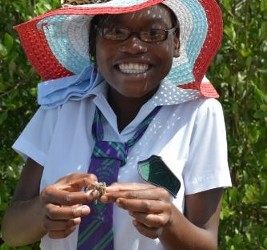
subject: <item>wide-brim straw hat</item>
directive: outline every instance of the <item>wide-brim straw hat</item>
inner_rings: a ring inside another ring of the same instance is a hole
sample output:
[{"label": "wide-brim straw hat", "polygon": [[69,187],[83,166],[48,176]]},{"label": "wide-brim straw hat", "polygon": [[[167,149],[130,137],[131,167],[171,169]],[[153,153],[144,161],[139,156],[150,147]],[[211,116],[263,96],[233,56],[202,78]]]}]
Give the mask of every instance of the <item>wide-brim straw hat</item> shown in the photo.
[{"label": "wide-brim straw hat", "polygon": [[[15,28],[19,34],[23,47],[29,60],[40,76],[45,80],[55,79],[73,75],[80,74],[84,68],[91,64],[89,57],[89,29],[91,20],[95,15],[106,14],[116,14],[127,13],[140,10],[153,5],[159,4],[163,4],[169,7],[176,15],[180,25],[180,56],[173,59],[173,65],[167,77],[171,82],[179,87],[198,90],[203,96],[217,98],[218,94],[212,84],[208,81],[203,80],[205,74],[210,64],[220,47],[223,29],[221,11],[216,0],[114,0],[107,1],[95,0],[77,0],[75,1],[67,0],[68,4],[64,4],[61,8],[48,12],[29,21],[16,26]],[[79,5],[73,5],[74,2]]]}]

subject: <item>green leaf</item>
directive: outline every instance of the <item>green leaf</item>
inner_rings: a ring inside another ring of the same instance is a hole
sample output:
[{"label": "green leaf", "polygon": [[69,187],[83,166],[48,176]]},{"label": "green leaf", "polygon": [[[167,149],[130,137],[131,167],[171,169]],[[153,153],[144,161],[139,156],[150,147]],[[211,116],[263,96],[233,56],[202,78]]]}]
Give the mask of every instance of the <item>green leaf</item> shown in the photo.
[{"label": "green leaf", "polygon": [[6,47],[1,43],[0,44],[0,56],[2,57],[6,57],[8,53],[8,51]]},{"label": "green leaf", "polygon": [[5,32],[4,39],[4,44],[6,48],[8,53],[10,53],[11,49],[12,50],[14,42],[14,40],[10,34],[6,33]]}]

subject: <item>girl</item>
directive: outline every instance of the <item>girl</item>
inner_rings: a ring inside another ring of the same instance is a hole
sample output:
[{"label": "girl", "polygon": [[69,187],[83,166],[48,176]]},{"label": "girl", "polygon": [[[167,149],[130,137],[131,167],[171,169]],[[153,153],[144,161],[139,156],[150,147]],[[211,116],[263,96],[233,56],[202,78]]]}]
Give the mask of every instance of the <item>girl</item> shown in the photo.
[{"label": "girl", "polygon": [[216,249],[220,210],[223,188],[231,185],[227,160],[227,148],[223,115],[220,103],[213,98],[218,96],[215,88],[203,77],[219,46],[222,33],[221,13],[215,1],[211,0],[121,0],[92,2],[88,1],[66,1],[62,8],[45,14],[17,27],[23,45],[29,59],[38,72],[46,81],[39,85],[38,99],[41,107],[12,147],[27,159],[12,201],[3,221],[3,237],[10,246],[30,244],[41,240],[41,249],[123,249]]}]

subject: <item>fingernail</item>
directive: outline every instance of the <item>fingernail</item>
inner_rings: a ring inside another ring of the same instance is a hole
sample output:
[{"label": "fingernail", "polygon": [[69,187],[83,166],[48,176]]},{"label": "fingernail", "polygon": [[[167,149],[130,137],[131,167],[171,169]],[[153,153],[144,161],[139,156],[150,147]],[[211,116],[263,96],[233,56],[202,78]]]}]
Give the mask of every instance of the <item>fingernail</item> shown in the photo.
[{"label": "fingernail", "polygon": [[84,213],[88,213],[89,209],[90,208],[86,205],[81,205],[83,206],[80,206],[77,208],[76,209],[77,212],[82,212],[84,215]]},{"label": "fingernail", "polygon": [[85,213],[83,212],[88,212],[90,210],[88,206],[87,205],[83,205],[81,208],[82,212]]},{"label": "fingernail", "polygon": [[81,220],[81,218],[79,217],[73,219],[75,225],[76,225],[80,224]]}]

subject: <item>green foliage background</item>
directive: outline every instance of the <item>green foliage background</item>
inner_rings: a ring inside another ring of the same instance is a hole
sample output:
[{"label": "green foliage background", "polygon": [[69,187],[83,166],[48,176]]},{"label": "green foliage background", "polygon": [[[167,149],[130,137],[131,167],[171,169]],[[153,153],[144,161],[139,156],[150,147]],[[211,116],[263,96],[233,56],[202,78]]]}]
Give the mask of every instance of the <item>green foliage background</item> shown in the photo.
[{"label": "green foliage background", "polygon": [[[224,16],[224,38],[221,50],[209,70],[208,77],[213,81],[221,95],[221,102],[224,108],[228,135],[229,153],[229,162],[231,169],[233,184],[233,188],[227,190],[224,197],[220,228],[219,242],[221,250],[260,250],[267,249],[267,228],[266,224],[267,202],[267,83],[267,0],[220,0]],[[36,1],[32,0],[2,0],[0,7],[0,145],[0,221],[11,198],[23,163],[21,158],[11,150],[11,146],[37,108],[36,99],[36,84],[40,80],[27,61],[20,45],[17,35],[11,27],[45,11],[55,8],[59,5],[58,0],[47,1],[43,0]],[[0,250],[11,250],[7,245],[0,240]],[[36,245],[16,249],[39,249]]]}]

